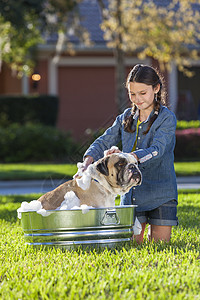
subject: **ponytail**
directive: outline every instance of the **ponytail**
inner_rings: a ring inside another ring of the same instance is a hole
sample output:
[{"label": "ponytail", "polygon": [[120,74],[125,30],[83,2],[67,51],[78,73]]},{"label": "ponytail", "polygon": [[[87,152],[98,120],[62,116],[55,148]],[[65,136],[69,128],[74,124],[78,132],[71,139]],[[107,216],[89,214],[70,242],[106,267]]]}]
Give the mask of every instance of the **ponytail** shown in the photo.
[{"label": "ponytail", "polygon": [[131,115],[126,118],[125,119],[123,122],[124,127],[124,131],[131,133],[135,132],[136,128],[132,128],[133,124],[133,119],[135,114],[137,110],[137,108],[134,104],[131,111]]},{"label": "ponytail", "polygon": [[160,110],[161,102],[161,88],[162,84],[160,82],[160,89],[156,95],[155,93],[154,102],[154,113],[150,119],[148,123],[148,127],[146,131],[143,132],[144,135],[146,135],[149,131],[152,125],[157,118],[159,114]]}]

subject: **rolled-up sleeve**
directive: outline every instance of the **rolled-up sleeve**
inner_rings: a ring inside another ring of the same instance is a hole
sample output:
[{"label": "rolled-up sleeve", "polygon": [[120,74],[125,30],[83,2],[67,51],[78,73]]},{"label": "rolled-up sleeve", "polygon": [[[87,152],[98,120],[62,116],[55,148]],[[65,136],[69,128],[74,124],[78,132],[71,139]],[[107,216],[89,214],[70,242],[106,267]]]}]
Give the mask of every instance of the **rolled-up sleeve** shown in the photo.
[{"label": "rolled-up sleeve", "polygon": [[85,151],[84,157],[88,155],[92,156],[95,161],[103,157],[104,153],[105,150],[109,149],[113,146],[118,144],[120,142],[121,138],[121,132],[122,126],[123,114],[117,117],[114,122],[113,125],[106,130],[103,135],[96,139],[91,145],[86,152]]},{"label": "rolled-up sleeve", "polygon": [[[173,113],[171,113],[166,116],[155,130],[155,131],[150,147],[149,147],[142,149],[142,148],[135,151],[134,152],[137,156],[139,160],[139,162],[145,165],[151,163],[155,160],[162,157],[165,152],[172,149],[175,145],[175,138],[176,122],[176,118]],[[147,135],[149,134],[148,132]]]}]

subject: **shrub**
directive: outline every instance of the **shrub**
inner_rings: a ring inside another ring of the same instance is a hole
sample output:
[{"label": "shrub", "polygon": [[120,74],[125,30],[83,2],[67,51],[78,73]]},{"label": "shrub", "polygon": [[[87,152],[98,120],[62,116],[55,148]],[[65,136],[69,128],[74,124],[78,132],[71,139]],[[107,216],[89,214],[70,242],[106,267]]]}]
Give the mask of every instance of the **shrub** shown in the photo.
[{"label": "shrub", "polygon": [[28,96],[18,96],[0,96],[0,105],[1,109],[0,114],[0,122],[1,126],[7,126],[8,124],[15,123],[24,124],[28,122],[41,123],[45,125],[49,125],[54,126],[57,120],[58,104],[58,98],[55,96],[46,95]]},{"label": "shrub", "polygon": [[17,162],[40,161],[52,161],[66,159],[75,152],[76,146],[71,137],[69,133],[65,133],[55,128],[49,126],[45,126],[40,124],[27,124],[23,126],[17,124],[13,124],[5,128],[0,128],[0,160],[4,162]]},{"label": "shrub", "polygon": [[177,123],[177,130],[187,129],[192,128],[199,128],[200,126],[200,121],[198,120],[186,121],[182,120],[178,120]]},{"label": "shrub", "polygon": [[190,128],[192,129],[178,130],[176,132],[176,139],[175,154],[175,158],[178,159],[200,159],[200,128]]}]

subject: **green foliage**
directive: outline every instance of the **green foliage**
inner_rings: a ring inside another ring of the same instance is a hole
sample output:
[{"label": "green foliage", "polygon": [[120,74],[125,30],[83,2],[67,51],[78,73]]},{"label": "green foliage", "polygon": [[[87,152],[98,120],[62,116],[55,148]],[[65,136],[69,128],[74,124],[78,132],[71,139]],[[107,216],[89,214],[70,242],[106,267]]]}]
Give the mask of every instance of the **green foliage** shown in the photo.
[{"label": "green foliage", "polygon": [[61,52],[66,45],[66,41],[70,44],[68,48],[72,48],[72,44],[69,43],[70,29],[74,31],[74,36],[78,36],[81,41],[89,45],[89,34],[80,24],[80,18],[77,4],[82,0],[57,0],[53,1],[37,0],[2,0],[0,3],[0,34],[1,38],[0,53],[0,62],[3,61],[7,63],[12,69],[17,71],[18,75],[21,76],[25,73],[29,76],[34,68],[36,57],[36,51],[38,44],[44,43],[45,41],[43,37],[48,38],[50,34],[58,35],[58,47],[56,47],[59,53]]},{"label": "green foliage", "polygon": [[177,130],[185,129],[194,128],[200,128],[200,121],[198,120],[186,121],[182,120],[178,120],[177,123]]},{"label": "green foliage", "polygon": [[49,0],[48,3],[48,12],[54,14],[56,14],[57,13],[60,18],[61,21],[63,21],[63,18],[67,19],[67,14],[70,10],[71,11],[76,8],[78,2],[75,0]]},{"label": "green foliage", "polygon": [[175,171],[177,176],[200,176],[200,161],[194,161],[188,162],[189,161],[185,162],[175,162]]},{"label": "green foliage", "polygon": [[0,12],[4,19],[9,22],[14,26],[17,28],[23,28],[27,25],[26,21],[26,17],[27,13],[34,18],[38,15],[39,15],[43,7],[44,1],[42,0],[20,0],[16,1],[10,0],[1,0],[0,5]]},{"label": "green foliage", "polygon": [[[40,163],[41,164],[36,163],[32,164],[31,163],[25,164],[19,163],[13,164],[9,163],[5,164],[0,164],[0,180],[17,180],[40,179],[55,179],[72,178],[75,173],[77,172],[77,168],[76,164],[50,164],[44,163],[46,164]],[[200,161],[193,161],[189,162],[175,162],[175,170],[177,176],[200,176]]]},{"label": "green foliage", "polygon": [[43,95],[35,95],[31,96],[0,96],[0,105],[1,109],[0,116],[0,162],[7,162],[48,161],[55,161],[76,162],[82,158],[83,150],[78,144],[74,142],[69,133],[65,133],[51,126],[56,126],[58,107],[59,102],[57,96]]},{"label": "green foliage", "polygon": [[134,242],[119,246],[112,250],[105,249],[83,250],[70,251],[58,249],[37,249],[24,245],[24,241],[22,229],[16,213],[21,201],[29,201],[33,199],[37,199],[40,195],[14,196],[3,196],[0,200],[0,286],[0,299],[7,299],[122,299],[146,299],[151,300],[158,299],[162,300],[169,299],[181,300],[186,299],[199,299],[200,277],[200,254],[199,250],[200,238],[200,229],[198,225],[200,221],[200,193],[179,193],[179,204],[178,208],[179,226],[173,229],[172,238],[169,244],[163,243],[149,243],[146,238],[144,244],[139,246]]},{"label": "green foliage", "polygon": [[74,46],[71,40],[71,34],[73,31],[73,35],[83,44],[87,46],[91,45],[89,34],[87,30],[81,25],[81,17],[79,12],[79,8],[78,4],[83,0],[49,0],[43,9],[43,13],[46,17],[46,23],[45,30],[46,34],[53,34],[57,33],[58,35],[57,40],[56,55],[59,55],[63,51],[67,49],[71,54],[74,54]]},{"label": "green foliage", "polygon": [[[103,10],[103,21],[101,27],[104,32],[104,37],[108,42],[108,46],[118,48],[124,51],[124,53],[136,53],[141,60],[150,57],[159,61],[161,67],[170,69],[171,62],[174,61],[180,70],[185,72],[188,76],[192,74],[184,67],[190,65],[189,59],[194,59],[198,60],[198,54],[197,49],[199,45],[199,39],[200,35],[199,28],[199,19],[200,15],[199,6],[199,1],[176,0],[161,2],[163,1],[149,1],[137,0],[133,1],[125,0],[110,0],[108,8]],[[98,0],[98,2],[103,3],[103,0]]]},{"label": "green foliage", "polygon": [[0,33],[6,24],[7,29],[6,36],[4,34],[4,47],[0,48],[1,54],[1,60],[7,63],[13,69],[20,73],[25,73],[30,74],[32,68],[34,64],[32,60],[31,53],[36,46],[43,41],[39,29],[39,20],[38,16],[41,12],[44,1],[37,0],[33,2],[32,0],[22,0],[18,1],[8,0],[4,0],[0,2]]},{"label": "green foliage", "polygon": [[66,157],[72,155],[76,148],[76,147],[69,134],[61,131],[55,128],[38,124],[27,124],[23,126],[17,124],[13,124],[5,128],[0,128],[0,160],[4,162],[14,162],[37,161],[46,161],[59,160],[66,159]]},{"label": "green foliage", "polygon": [[3,163],[5,164],[0,164],[0,180],[20,180],[41,179],[43,180],[48,179],[62,179],[66,178],[71,179],[76,172],[77,172],[77,168],[76,164],[46,164],[48,163],[42,164],[43,163],[37,164],[26,164],[18,163],[14,164],[6,163],[8,164]]},{"label": "green foliage", "polygon": [[23,95],[15,96],[10,96],[4,95],[6,96],[0,96],[0,105],[1,109],[0,114],[0,126],[6,127],[12,123],[24,124],[28,122],[41,123],[41,124],[55,126],[57,120],[58,106],[59,102],[58,97],[55,96],[45,95],[21,96]]}]

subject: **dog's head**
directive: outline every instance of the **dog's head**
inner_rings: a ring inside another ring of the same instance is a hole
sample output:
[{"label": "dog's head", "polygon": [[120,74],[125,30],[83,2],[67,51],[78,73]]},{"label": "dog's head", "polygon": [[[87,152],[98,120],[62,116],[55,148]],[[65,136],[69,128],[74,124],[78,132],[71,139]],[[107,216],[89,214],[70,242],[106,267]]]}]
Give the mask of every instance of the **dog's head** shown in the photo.
[{"label": "dog's head", "polygon": [[138,166],[137,160],[135,159],[133,155],[126,153],[114,153],[103,158],[94,163],[91,167],[90,172],[91,176],[95,179],[113,194],[119,194],[121,195],[126,193],[134,186],[140,185],[142,180],[142,176]]}]

